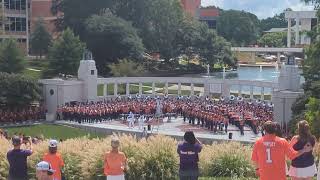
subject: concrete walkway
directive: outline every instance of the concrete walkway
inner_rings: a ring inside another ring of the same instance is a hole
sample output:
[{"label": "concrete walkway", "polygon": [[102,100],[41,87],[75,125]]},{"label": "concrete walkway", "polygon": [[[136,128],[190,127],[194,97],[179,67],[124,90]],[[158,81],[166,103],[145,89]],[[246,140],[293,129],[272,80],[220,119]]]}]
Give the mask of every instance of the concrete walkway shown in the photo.
[{"label": "concrete walkway", "polygon": [[[215,134],[212,132],[200,127],[195,125],[193,126],[188,123],[184,123],[182,118],[180,116],[179,118],[170,120],[172,121],[167,123],[167,118],[164,119],[164,123],[158,126],[153,126],[153,130],[148,133],[155,134],[159,134],[166,135],[174,137],[178,139],[182,139],[185,131],[190,130],[194,131],[196,136],[207,143],[210,143],[218,141],[229,141],[229,133],[233,133],[232,141],[239,141],[245,143],[253,143],[259,136],[255,135],[247,126],[245,129],[244,136],[241,136],[238,128],[232,125],[228,125],[228,133],[220,134]],[[64,121],[57,121],[56,123],[75,127],[80,128],[91,131],[104,133],[108,134],[117,133],[126,133],[138,135],[142,133],[142,129],[139,129],[137,123],[134,128],[130,129],[126,124],[123,124],[119,121],[106,122],[100,123],[90,124],[86,123],[80,124],[74,122]]]}]

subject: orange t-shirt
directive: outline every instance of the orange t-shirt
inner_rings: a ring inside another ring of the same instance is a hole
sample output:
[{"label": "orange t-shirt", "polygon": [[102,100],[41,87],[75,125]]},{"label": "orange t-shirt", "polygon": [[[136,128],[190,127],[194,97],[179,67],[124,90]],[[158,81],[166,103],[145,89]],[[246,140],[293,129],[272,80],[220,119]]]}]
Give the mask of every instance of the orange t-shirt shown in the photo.
[{"label": "orange t-shirt", "polygon": [[45,161],[51,164],[51,168],[55,171],[53,175],[53,179],[56,180],[61,180],[61,169],[64,165],[64,162],[60,154],[58,153],[54,154],[46,153],[43,157],[43,161]]},{"label": "orange t-shirt", "polygon": [[286,173],[285,164],[286,156],[291,159],[294,159],[298,154],[298,152],[293,150],[285,139],[278,137],[274,135],[266,135],[258,139],[255,144],[253,149],[252,156],[252,160],[258,164],[259,168],[260,180],[286,180]]},{"label": "orange t-shirt", "polygon": [[124,153],[122,152],[115,153],[110,151],[106,153],[104,161],[104,174],[107,175],[120,175],[124,174],[123,170],[126,163],[126,157]]}]

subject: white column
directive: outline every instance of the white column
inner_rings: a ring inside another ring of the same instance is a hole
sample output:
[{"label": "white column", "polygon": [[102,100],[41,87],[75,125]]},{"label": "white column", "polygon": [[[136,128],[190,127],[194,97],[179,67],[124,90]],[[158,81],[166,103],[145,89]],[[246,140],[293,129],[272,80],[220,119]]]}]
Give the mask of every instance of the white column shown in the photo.
[{"label": "white column", "polygon": [[168,94],[168,82],[166,82],[165,85],[165,94]]},{"label": "white column", "polygon": [[107,97],[107,84],[104,84],[103,87],[103,96],[106,97]]},{"label": "white column", "polygon": [[288,20],[288,25],[287,40],[287,47],[290,48],[291,46],[291,19],[290,18],[286,19]]},{"label": "white column", "polygon": [[255,87],[251,86],[250,87],[250,99],[253,99],[254,98],[253,93],[253,88]]},{"label": "white column", "polygon": [[142,83],[139,83],[139,95],[140,95],[144,94],[142,92]]},{"label": "white column", "polygon": [[255,63],[255,54],[256,56],[255,52],[252,52],[251,55],[251,62],[254,63]]},{"label": "white column", "polygon": [[264,87],[261,87],[261,100],[264,100]]},{"label": "white column", "polygon": [[129,96],[130,94],[130,83],[126,83],[126,96]]},{"label": "white column", "polygon": [[281,54],[279,51],[277,54],[277,63],[280,64],[281,62],[280,56]]},{"label": "white column", "polygon": [[178,95],[181,95],[181,83],[179,81],[178,86]]},{"label": "white column", "polygon": [[301,44],[300,43],[300,35],[299,37],[300,29],[300,19],[298,18],[296,18],[296,22],[295,35],[295,45]]},{"label": "white column", "polygon": [[114,83],[114,96],[117,96],[118,94],[118,84],[116,83]]},{"label": "white column", "polygon": [[155,95],[155,82],[152,82],[152,95]]},{"label": "white column", "polygon": [[189,95],[194,96],[194,83],[191,83],[191,94]]},{"label": "white column", "polygon": [[239,89],[238,94],[239,97],[242,96],[242,87],[243,86],[239,85]]}]

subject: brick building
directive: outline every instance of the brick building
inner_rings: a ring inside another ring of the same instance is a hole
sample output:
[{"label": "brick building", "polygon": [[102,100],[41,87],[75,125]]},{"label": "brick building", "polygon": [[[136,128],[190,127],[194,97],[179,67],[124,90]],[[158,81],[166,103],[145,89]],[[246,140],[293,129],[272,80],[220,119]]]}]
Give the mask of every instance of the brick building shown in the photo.
[{"label": "brick building", "polygon": [[27,55],[29,51],[29,47],[30,35],[32,32],[35,24],[41,16],[48,31],[55,37],[54,31],[55,27],[54,24],[55,16],[53,16],[51,12],[52,0],[0,0],[2,7],[1,11],[3,19],[2,26],[3,31],[0,35],[0,40],[7,38],[13,38],[18,40],[19,45]]},{"label": "brick building", "polygon": [[215,7],[201,7],[201,0],[181,0],[181,3],[184,10],[192,16],[203,22],[205,22],[208,24],[209,28],[216,29],[216,26],[219,15],[219,9],[218,9]]}]

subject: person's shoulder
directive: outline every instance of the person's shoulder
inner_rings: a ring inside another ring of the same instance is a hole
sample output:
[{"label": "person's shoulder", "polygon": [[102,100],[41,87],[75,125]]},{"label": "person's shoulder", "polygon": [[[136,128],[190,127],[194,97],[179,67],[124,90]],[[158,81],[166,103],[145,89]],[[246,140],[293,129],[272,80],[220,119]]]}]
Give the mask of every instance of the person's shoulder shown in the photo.
[{"label": "person's shoulder", "polygon": [[120,151],[119,152],[120,157],[121,156],[125,156],[125,153]]}]

